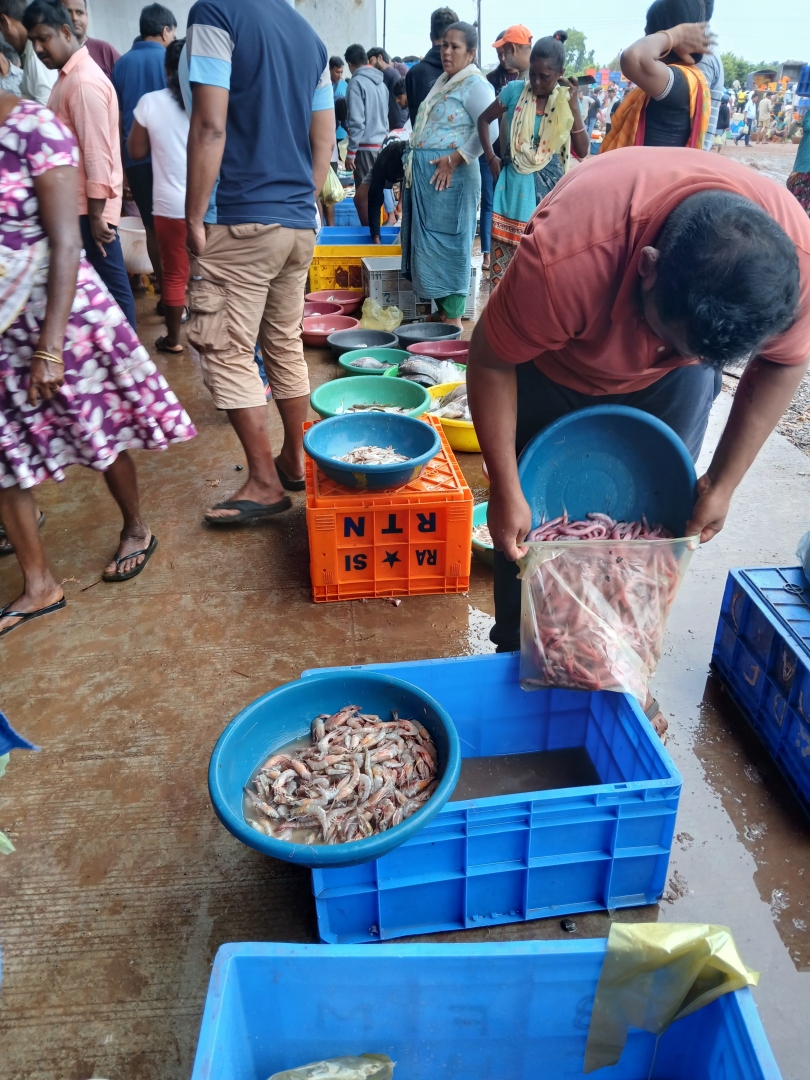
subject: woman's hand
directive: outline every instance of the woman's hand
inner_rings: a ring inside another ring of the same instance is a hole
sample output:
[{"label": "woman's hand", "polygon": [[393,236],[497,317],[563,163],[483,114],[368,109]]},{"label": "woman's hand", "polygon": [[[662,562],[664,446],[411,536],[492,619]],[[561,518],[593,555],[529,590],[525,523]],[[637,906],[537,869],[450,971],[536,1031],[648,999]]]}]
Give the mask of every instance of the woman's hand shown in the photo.
[{"label": "woman's hand", "polygon": [[38,358],[34,358],[31,363],[28,393],[28,405],[35,406],[39,400],[48,401],[57,393],[64,383],[64,366]]},{"label": "woman's hand", "polygon": [[695,62],[691,54],[696,53],[706,54],[711,52],[717,41],[716,35],[709,32],[707,23],[685,23],[678,25],[667,31],[672,42],[672,50],[686,66],[694,66]]},{"label": "woman's hand", "polygon": [[452,176],[455,168],[450,154],[430,161],[430,163],[437,166],[430,182],[439,191],[447,189],[451,184]]},{"label": "woman's hand", "polygon": [[560,77],[559,84],[569,89],[569,104],[572,112],[574,113],[575,117],[579,115],[578,80],[573,77]]},{"label": "woman's hand", "polygon": [[488,163],[491,174],[495,183],[497,183],[501,172],[501,162],[497,155],[493,154]]}]

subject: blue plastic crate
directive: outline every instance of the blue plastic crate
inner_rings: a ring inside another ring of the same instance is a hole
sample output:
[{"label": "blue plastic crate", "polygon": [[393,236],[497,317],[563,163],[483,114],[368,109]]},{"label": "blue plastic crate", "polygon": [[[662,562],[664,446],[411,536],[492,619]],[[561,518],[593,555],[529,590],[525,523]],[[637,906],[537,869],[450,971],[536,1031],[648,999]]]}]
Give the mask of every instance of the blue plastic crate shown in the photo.
[{"label": "blue plastic crate", "polygon": [[[368,228],[360,225],[358,220],[356,226],[347,227],[337,225],[333,227],[323,227],[318,234],[315,247],[332,246],[372,246],[372,241]],[[383,226],[380,230],[381,245],[399,244],[400,230],[399,226]]]},{"label": "blue plastic crate", "polygon": [[[215,959],[204,1012],[192,1080],[265,1080],[276,1072],[331,1057],[366,1052],[387,1053],[396,1063],[395,1080],[540,1080],[581,1079],[591,1010],[606,946],[603,940],[566,942],[509,942],[451,945],[314,946],[270,943],[222,945]],[[606,1080],[781,1080],[749,989],[725,995],[672,1026],[660,1037],[632,1031],[619,1064],[592,1074]]]},{"label": "blue plastic crate", "polygon": [[524,921],[541,917],[654,903],[664,891],[682,779],[639,707],[630,697],[618,693],[559,690],[521,691],[518,681],[519,654],[500,655],[369,666],[371,670],[387,672],[425,689],[448,710],[457,728],[464,758],[585,747],[602,781],[600,785],[451,802],[416,837],[378,860],[350,868],[312,872],[320,937],[327,942],[350,943],[385,940],[408,935]]},{"label": "blue plastic crate", "polygon": [[352,226],[361,227],[360,220],[355,206],[354,199],[350,197],[346,197],[340,202],[334,205],[334,219],[335,227],[344,226]]},{"label": "blue plastic crate", "polygon": [[800,567],[736,570],[729,573],[724,594],[712,658],[714,669],[742,714],[753,728],[810,817],[810,590]]}]

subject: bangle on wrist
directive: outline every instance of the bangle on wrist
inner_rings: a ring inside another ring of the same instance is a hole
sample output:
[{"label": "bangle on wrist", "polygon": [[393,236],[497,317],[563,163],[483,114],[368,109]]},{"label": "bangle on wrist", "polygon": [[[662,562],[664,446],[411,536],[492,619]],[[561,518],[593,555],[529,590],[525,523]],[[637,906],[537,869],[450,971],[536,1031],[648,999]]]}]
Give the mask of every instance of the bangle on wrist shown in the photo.
[{"label": "bangle on wrist", "polygon": [[674,44],[673,39],[671,34],[668,30],[658,31],[667,38],[669,44],[669,48],[664,52],[661,53],[661,57],[667,55],[674,50]]},{"label": "bangle on wrist", "polygon": [[36,350],[32,358],[34,360],[38,359],[46,362],[53,363],[64,367],[64,362],[62,358],[56,356],[56,355],[45,350]]},{"label": "bangle on wrist", "polygon": [[572,130],[570,134],[573,135],[583,132],[587,129],[585,127],[583,124],[583,126],[576,129]]}]

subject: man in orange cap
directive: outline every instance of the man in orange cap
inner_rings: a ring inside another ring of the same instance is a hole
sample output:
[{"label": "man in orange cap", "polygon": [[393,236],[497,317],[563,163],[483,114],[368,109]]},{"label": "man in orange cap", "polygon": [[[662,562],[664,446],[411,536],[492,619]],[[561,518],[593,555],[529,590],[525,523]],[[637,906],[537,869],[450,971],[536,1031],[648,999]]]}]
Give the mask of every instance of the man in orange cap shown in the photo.
[{"label": "man in orange cap", "polygon": [[532,44],[532,34],[525,25],[517,24],[509,27],[499,39],[493,44],[493,48],[502,51],[503,59],[503,66],[509,70],[517,71],[519,80],[527,78]]}]

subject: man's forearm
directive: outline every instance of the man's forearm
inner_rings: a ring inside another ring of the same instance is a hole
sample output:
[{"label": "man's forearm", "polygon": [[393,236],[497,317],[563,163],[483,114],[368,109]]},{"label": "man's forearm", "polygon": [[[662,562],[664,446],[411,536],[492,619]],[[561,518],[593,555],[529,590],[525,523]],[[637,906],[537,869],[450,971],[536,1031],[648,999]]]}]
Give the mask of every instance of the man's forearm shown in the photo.
[{"label": "man's forearm", "polygon": [[220,171],[225,144],[225,130],[223,126],[208,124],[196,111],[192,113],[188,142],[187,186],[186,199],[186,218],[188,222],[198,225],[202,223],[208,210],[210,199]]},{"label": "man's forearm", "polygon": [[505,491],[520,490],[515,449],[517,408],[517,385],[515,367],[494,360],[488,346],[482,324],[478,322],[470,346],[467,376],[468,396],[472,417],[491,483]]},{"label": "man's forearm", "polygon": [[106,206],[106,199],[101,199],[87,198],[88,210],[88,217],[94,221],[99,221],[103,220]]},{"label": "man's forearm", "polygon": [[332,152],[335,145],[335,121],[333,108],[314,112],[310,124],[310,143],[312,158],[313,184],[316,199],[321,195],[328,172],[331,167]]},{"label": "man's forearm", "polygon": [[789,405],[809,365],[783,365],[756,358],[749,363],[740,381],[726,426],[707,472],[714,485],[729,490],[736,488]]}]

